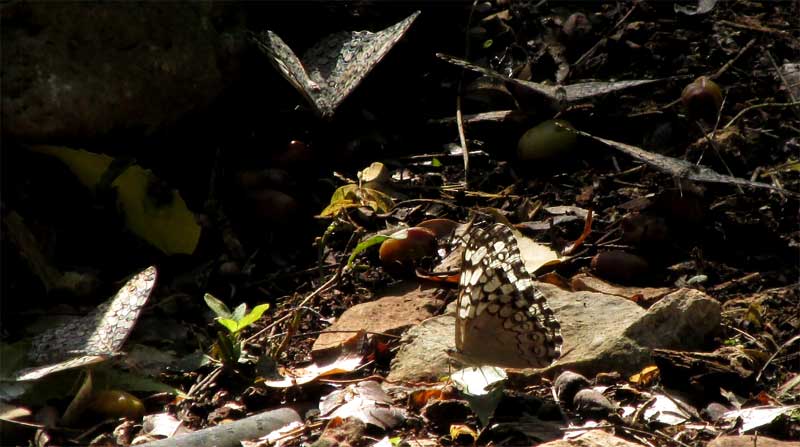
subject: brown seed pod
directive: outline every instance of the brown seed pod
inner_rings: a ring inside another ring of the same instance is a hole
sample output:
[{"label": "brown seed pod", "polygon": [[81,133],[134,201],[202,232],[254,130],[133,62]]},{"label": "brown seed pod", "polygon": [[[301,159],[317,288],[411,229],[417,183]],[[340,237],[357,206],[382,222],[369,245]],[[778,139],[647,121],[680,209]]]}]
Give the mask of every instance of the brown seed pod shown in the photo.
[{"label": "brown seed pod", "polygon": [[623,283],[630,283],[642,275],[646,274],[649,268],[647,261],[639,256],[622,251],[608,251],[599,253],[592,258],[591,265],[592,270],[600,277],[606,279]]},{"label": "brown seed pod", "polygon": [[283,192],[272,189],[258,189],[249,193],[248,196],[252,203],[252,211],[254,216],[262,223],[278,226],[289,226],[296,222],[299,214],[300,205],[294,197]]},{"label": "brown seed pod", "polygon": [[645,214],[633,213],[625,216],[621,221],[622,235],[622,240],[627,244],[639,246],[657,245],[667,241],[669,230],[664,218]]},{"label": "brown seed pod", "polygon": [[448,237],[455,230],[459,223],[449,219],[441,218],[436,219],[432,219],[421,222],[416,226],[419,228],[425,228],[432,231],[436,237],[440,239]]},{"label": "brown seed pod", "polygon": [[566,20],[562,26],[562,32],[567,42],[576,42],[582,40],[591,33],[592,27],[591,23],[586,15],[579,12],[577,12],[570,15]]},{"label": "brown seed pod", "polygon": [[598,418],[605,418],[616,412],[616,406],[611,402],[601,393],[592,389],[583,389],[574,396],[572,404],[575,409],[581,416],[589,418],[593,417]]},{"label": "brown seed pod", "polygon": [[435,254],[437,246],[436,234],[431,230],[427,228],[412,227],[399,231],[391,236],[393,237],[384,241],[381,245],[379,251],[379,258],[385,267],[396,266],[399,264],[408,264],[427,256]]},{"label": "brown seed pod", "polygon": [[564,371],[558,376],[553,385],[556,391],[556,395],[561,402],[565,402],[571,404],[575,395],[582,389],[591,387],[590,381],[582,375],[571,371]]},{"label": "brown seed pod", "polygon": [[709,123],[715,123],[722,105],[722,95],[720,87],[714,82],[705,76],[701,76],[685,87],[681,95],[681,100],[690,118],[696,120],[703,120]]},{"label": "brown seed pod", "polygon": [[141,400],[129,393],[119,390],[104,390],[95,394],[90,407],[96,414],[109,418],[124,418],[137,420],[144,416],[145,412],[145,407]]}]

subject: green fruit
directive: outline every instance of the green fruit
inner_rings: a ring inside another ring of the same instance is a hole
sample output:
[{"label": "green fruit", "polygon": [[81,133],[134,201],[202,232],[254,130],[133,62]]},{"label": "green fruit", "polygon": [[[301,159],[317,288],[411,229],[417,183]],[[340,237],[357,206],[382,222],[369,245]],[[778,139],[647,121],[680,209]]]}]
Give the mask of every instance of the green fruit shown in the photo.
[{"label": "green fruit", "polygon": [[517,154],[519,159],[525,161],[538,161],[549,160],[563,157],[573,150],[577,144],[577,135],[558,125],[573,129],[571,124],[563,120],[547,120],[530,129],[522,135],[518,143]]},{"label": "green fruit", "polygon": [[105,390],[95,394],[90,407],[94,412],[108,418],[124,418],[138,420],[144,415],[145,411],[144,403],[136,397],[126,392],[119,390]]}]

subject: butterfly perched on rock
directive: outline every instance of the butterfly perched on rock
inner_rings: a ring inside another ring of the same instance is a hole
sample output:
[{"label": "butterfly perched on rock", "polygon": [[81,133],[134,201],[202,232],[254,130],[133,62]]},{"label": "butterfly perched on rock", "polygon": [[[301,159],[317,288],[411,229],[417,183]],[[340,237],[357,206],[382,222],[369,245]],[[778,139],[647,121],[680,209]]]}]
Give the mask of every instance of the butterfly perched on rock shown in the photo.
[{"label": "butterfly perched on rock", "polygon": [[405,19],[379,32],[359,31],[344,31],[332,34],[324,38],[299,58],[283,40],[272,31],[267,31],[252,36],[252,40],[268,57],[284,78],[290,82],[304,97],[321,117],[331,118],[340,104],[361,82],[408,30],[420,12],[416,11]]},{"label": "butterfly perched on rock", "polygon": [[562,340],[560,326],[542,293],[536,287],[522,260],[516,237],[510,228],[501,223],[477,222],[470,225],[462,238],[464,247],[461,270],[455,335],[456,357],[463,363],[475,365],[489,365],[512,368],[540,368],[548,366],[561,356]]},{"label": "butterfly perched on rock", "polygon": [[51,329],[33,338],[27,358],[36,366],[18,371],[15,375],[16,380],[35,380],[59,371],[95,364],[117,355],[134,326],[142,309],[149,297],[154,287],[157,274],[156,268],[151,266],[131,278],[114,296],[87,315]]}]

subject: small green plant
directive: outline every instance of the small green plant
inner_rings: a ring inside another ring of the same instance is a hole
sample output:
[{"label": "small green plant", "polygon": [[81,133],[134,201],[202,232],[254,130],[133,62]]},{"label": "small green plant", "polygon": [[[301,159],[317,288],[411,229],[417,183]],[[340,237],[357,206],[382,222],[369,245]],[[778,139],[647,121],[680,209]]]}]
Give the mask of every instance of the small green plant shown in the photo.
[{"label": "small green plant", "polygon": [[240,334],[241,330],[249,326],[260,318],[269,307],[269,304],[261,304],[256,306],[248,313],[247,306],[244,302],[238,306],[232,311],[221,301],[208,293],[204,295],[204,299],[209,308],[217,315],[216,321],[228,330],[228,334],[221,331],[218,332],[218,340],[216,344],[216,350],[219,358],[223,364],[230,364],[238,362],[242,355],[242,342]]},{"label": "small green plant", "polygon": [[737,346],[741,344],[739,340],[740,339],[733,337],[735,338],[729,338],[723,341],[723,345],[731,347],[732,346]]}]

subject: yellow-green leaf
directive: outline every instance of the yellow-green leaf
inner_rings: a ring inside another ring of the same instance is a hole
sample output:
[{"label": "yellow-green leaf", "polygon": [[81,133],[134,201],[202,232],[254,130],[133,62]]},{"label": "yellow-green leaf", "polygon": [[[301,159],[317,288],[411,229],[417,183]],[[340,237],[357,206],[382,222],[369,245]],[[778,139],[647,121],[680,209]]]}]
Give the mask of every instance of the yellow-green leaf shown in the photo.
[{"label": "yellow-green leaf", "polygon": [[239,320],[238,324],[240,330],[250,325],[259,319],[263,314],[269,307],[269,304],[261,304],[254,307],[252,311]]},{"label": "yellow-green leaf", "polygon": [[352,262],[358,254],[370,247],[374,245],[380,244],[386,240],[392,238],[389,236],[381,235],[377,235],[359,243],[354,249],[348,259],[347,265],[352,267]]},{"label": "yellow-green leaf", "polygon": [[239,330],[239,326],[238,322],[232,319],[219,317],[218,316],[217,320],[220,324],[224,326],[230,333],[234,333],[238,331]]},{"label": "yellow-green leaf", "polygon": [[392,199],[384,193],[367,187],[360,187],[354,184],[348,184],[337,189],[332,196],[330,203],[320,214],[321,217],[333,217],[341,211],[348,208],[363,206],[368,206],[377,212],[382,213],[390,211],[394,206]]},{"label": "yellow-green leaf", "polygon": [[[200,237],[200,227],[196,222],[193,214],[177,191],[168,190],[156,198],[151,193],[152,185],[158,185],[160,181],[152,172],[137,165],[132,165],[123,171],[110,185],[117,190],[117,209],[124,217],[128,229],[166,254],[190,254],[194,252]],[[109,156],[64,147],[39,145],[31,148],[34,151],[55,157],[64,162],[84,186],[94,191],[102,177],[113,161]]]}]

